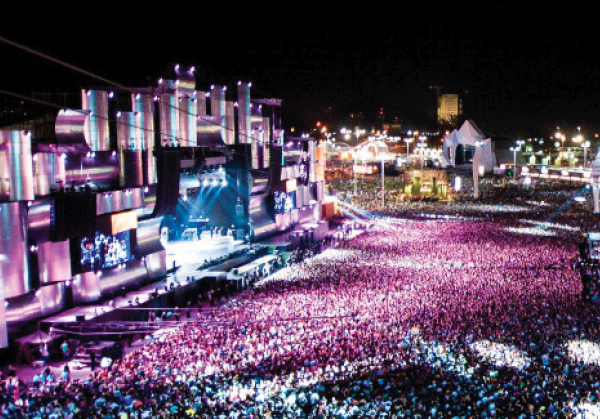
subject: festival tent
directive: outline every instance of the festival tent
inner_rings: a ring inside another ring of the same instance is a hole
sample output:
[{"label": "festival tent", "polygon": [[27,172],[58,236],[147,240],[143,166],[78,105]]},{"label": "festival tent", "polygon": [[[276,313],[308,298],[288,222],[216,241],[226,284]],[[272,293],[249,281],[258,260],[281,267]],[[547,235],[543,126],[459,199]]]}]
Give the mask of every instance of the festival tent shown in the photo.
[{"label": "festival tent", "polygon": [[482,165],[485,172],[492,172],[496,165],[496,161],[491,138],[486,138],[483,133],[472,120],[466,120],[458,130],[453,130],[449,135],[444,138],[442,158],[442,167],[456,166],[456,152],[459,145],[465,147],[475,147],[481,149],[481,156],[477,155],[478,165]]}]

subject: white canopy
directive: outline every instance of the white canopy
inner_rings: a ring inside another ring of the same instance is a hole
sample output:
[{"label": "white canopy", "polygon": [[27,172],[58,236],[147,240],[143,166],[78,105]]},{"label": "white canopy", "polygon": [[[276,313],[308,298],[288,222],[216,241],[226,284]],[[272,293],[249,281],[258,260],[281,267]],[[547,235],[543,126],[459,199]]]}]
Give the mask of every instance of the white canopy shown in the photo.
[{"label": "white canopy", "polygon": [[474,147],[478,145],[482,148],[481,159],[477,162],[484,167],[485,172],[492,172],[495,165],[495,157],[492,151],[492,142],[490,138],[486,138],[482,132],[472,120],[466,120],[459,130],[453,130],[449,135],[444,138],[442,161],[442,167],[451,166],[455,166],[456,162],[456,150],[459,145]]}]

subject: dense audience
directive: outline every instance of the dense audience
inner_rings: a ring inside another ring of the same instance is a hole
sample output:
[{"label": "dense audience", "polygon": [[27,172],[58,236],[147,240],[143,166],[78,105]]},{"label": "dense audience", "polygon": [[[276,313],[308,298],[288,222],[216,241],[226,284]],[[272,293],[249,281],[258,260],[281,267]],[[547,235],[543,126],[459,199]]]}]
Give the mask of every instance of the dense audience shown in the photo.
[{"label": "dense audience", "polygon": [[178,331],[156,339],[77,383],[44,371],[33,383],[24,383],[11,371],[2,381],[1,413],[4,417],[59,418],[157,418],[162,417],[229,418],[556,418],[583,417],[582,409],[596,409],[600,391],[600,306],[581,300],[581,282],[573,263],[581,233],[557,222],[525,226],[515,215],[503,218],[426,220],[410,220],[388,217],[369,221],[362,235],[343,235],[337,245],[282,269],[193,321],[182,321]]}]

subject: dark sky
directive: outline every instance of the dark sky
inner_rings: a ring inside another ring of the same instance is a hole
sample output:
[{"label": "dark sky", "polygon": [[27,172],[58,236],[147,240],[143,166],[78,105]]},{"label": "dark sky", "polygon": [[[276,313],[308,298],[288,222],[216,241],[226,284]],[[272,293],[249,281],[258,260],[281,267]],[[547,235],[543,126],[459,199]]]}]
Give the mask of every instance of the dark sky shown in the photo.
[{"label": "dark sky", "polygon": [[[308,126],[325,117],[328,108],[334,117],[360,112],[370,119],[383,107],[387,118],[397,117],[408,126],[429,124],[435,116],[435,94],[428,86],[441,85],[445,91],[463,93],[466,117],[474,120],[488,135],[527,136],[547,135],[558,125],[565,129],[599,130],[600,36],[596,12],[582,8],[536,4],[526,1],[500,6],[437,6],[425,1],[414,5],[382,6],[378,3],[338,6],[283,3],[276,7],[261,7],[255,3],[239,6],[203,2],[187,6],[176,2],[107,1],[83,4],[65,11],[55,3],[37,7],[26,1],[9,21],[0,25],[0,35],[116,82],[133,86],[155,85],[158,76],[169,77],[172,63],[196,66],[198,89],[206,89],[212,84],[227,84],[233,92],[237,80],[252,81],[252,97],[277,97],[283,99],[284,125]],[[25,93],[35,90],[54,91],[63,86],[71,91],[103,84],[66,68],[0,43],[1,70],[0,89]]]}]

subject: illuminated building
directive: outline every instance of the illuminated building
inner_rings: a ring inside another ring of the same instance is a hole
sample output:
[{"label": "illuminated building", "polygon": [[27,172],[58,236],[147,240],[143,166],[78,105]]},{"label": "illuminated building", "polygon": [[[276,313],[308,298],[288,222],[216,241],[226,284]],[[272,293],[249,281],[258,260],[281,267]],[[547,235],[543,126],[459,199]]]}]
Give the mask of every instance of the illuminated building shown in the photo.
[{"label": "illuminated building", "polygon": [[438,123],[443,125],[448,124],[455,124],[463,112],[462,101],[458,94],[441,94],[438,99]]}]

